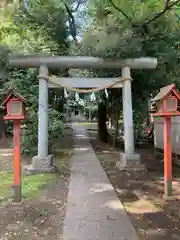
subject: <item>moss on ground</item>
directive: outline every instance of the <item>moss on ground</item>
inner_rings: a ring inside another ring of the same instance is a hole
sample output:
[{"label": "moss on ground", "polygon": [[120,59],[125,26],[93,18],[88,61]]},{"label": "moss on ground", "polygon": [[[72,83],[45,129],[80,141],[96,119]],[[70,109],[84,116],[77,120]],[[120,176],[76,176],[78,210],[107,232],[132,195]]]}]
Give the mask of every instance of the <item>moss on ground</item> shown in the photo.
[{"label": "moss on ground", "polygon": [[[41,188],[53,181],[56,177],[56,174],[54,173],[46,173],[44,174],[40,174],[23,176],[22,181],[22,194],[24,198],[34,198],[38,195]],[[0,201],[5,200],[12,196],[13,192],[12,186],[13,182],[13,172],[1,172],[0,175],[0,183],[1,181],[0,188]]]},{"label": "moss on ground", "polygon": [[[38,198],[39,195],[42,189],[46,188],[50,185],[54,183],[60,176],[62,176],[66,177],[67,174],[69,174],[70,163],[70,159],[72,155],[73,151],[73,143],[72,130],[65,131],[65,137],[62,136],[57,140],[55,142],[52,150],[55,157],[57,169],[58,171],[54,173],[32,174],[34,175],[23,175],[22,178],[22,194],[23,198],[28,199],[33,199]],[[2,171],[4,172],[0,172],[0,201],[5,201],[12,197],[13,195],[13,191],[12,187],[13,183],[13,172]]]}]

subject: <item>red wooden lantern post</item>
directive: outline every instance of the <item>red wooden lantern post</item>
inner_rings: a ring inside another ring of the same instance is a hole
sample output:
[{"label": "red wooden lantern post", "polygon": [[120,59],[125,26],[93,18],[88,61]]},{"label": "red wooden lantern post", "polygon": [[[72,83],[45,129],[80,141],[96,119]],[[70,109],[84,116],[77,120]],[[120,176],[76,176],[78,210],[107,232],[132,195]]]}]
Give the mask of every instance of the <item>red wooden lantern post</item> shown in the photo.
[{"label": "red wooden lantern post", "polygon": [[178,101],[180,101],[180,95],[175,86],[175,84],[173,84],[165,87],[161,88],[159,93],[158,94],[152,101],[156,103],[157,112],[153,115],[156,117],[159,116],[164,118],[164,191],[165,197],[171,197],[172,195],[172,156],[171,135],[171,117],[176,116],[180,116],[180,112],[178,110]]},{"label": "red wooden lantern post", "polygon": [[12,90],[10,90],[2,105],[6,111],[6,115],[4,116],[4,120],[13,120],[14,125],[13,127],[13,131],[14,151],[14,186],[13,184],[14,192],[14,202],[21,202],[21,142],[20,138],[21,132],[20,134],[21,126],[21,121],[25,119],[26,112],[25,111],[26,100],[16,92]]}]

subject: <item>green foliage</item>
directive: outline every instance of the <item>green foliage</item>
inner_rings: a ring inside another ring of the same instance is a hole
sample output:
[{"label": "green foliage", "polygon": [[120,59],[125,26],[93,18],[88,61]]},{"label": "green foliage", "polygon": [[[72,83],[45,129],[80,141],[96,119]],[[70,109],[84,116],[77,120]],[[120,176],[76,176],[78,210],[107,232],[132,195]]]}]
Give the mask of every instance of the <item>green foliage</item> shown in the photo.
[{"label": "green foliage", "polygon": [[[51,54],[59,53],[64,54],[68,48],[67,41],[68,34],[66,24],[66,16],[62,2],[57,4],[57,1],[53,1],[47,0],[43,2],[40,0],[29,1],[28,10],[22,6],[16,14],[14,18],[14,22],[17,27],[18,25],[19,35],[21,31],[22,39],[24,44],[27,40],[32,47],[32,51],[48,53],[53,53]],[[22,46],[23,50],[25,46]]]},{"label": "green foliage", "polygon": [[[28,102],[28,119],[23,123],[22,130],[22,152],[32,155],[37,154],[38,128],[38,121],[37,117],[38,111],[38,81],[37,77],[38,73],[36,69],[8,69],[8,54],[12,53],[19,54],[30,54],[38,52],[41,54],[50,54],[54,55],[59,53],[62,55],[67,53],[69,42],[67,38],[68,36],[68,30],[66,24],[67,17],[63,4],[56,1],[51,1],[47,0],[42,2],[38,0],[29,1],[28,11],[23,5],[18,8],[13,6],[0,9],[0,52],[1,60],[0,64],[1,72],[1,79],[0,86],[3,93],[9,88],[13,88],[18,92],[25,97]],[[52,92],[50,93],[49,110],[49,147],[51,148],[52,141],[62,134],[63,128],[63,124],[62,120],[63,116],[62,111],[63,111],[62,104],[63,98],[62,91]],[[61,99],[61,102],[57,102],[56,99]]]},{"label": "green foliage", "polygon": [[[37,136],[38,128],[37,109],[29,109],[28,121],[25,123],[22,129],[22,152],[29,155],[34,155],[37,153],[38,135]],[[51,148],[53,140],[57,139],[59,136],[63,131],[63,124],[61,120],[61,118],[62,114],[56,111],[57,110],[50,109],[48,115],[49,113],[49,147]]]},{"label": "green foliage", "polygon": [[33,109],[29,109],[28,112],[28,119],[24,124],[22,127],[22,140],[21,138],[22,144],[22,153],[25,154],[33,155],[37,154],[37,149],[38,137],[37,132],[38,134],[38,129],[37,112]]},{"label": "green foliage", "polygon": [[[180,22],[177,16],[180,5],[176,4],[174,7],[166,9],[165,0],[156,1],[158,0],[143,1],[131,0],[124,1],[122,0],[94,0],[89,2],[89,14],[92,23],[84,33],[83,41],[77,51],[73,50],[75,54],[91,55],[106,58],[136,58],[146,56],[158,58],[158,65],[157,69],[148,71],[132,71],[133,82],[132,83],[134,118],[138,129],[142,122],[143,123],[148,111],[148,102],[152,95],[156,94],[160,87],[173,82],[180,86],[179,77],[180,62],[179,64],[180,51],[179,44],[180,34],[179,30],[180,26]],[[116,77],[121,75],[120,71],[102,70],[98,70],[89,73],[90,76],[109,77]],[[116,104],[116,97],[120,98],[110,90],[112,96],[110,102]],[[173,1],[169,1],[169,4],[173,4]],[[161,13],[165,8],[166,10],[161,15]]]},{"label": "green foliage", "polygon": [[[134,80],[132,84],[134,117],[137,126],[141,125],[147,113],[148,102],[152,95],[163,85],[173,82],[180,86],[179,78],[180,70],[179,62],[180,52],[179,44],[180,34],[179,30],[180,22],[178,16],[180,7],[178,4],[166,12],[165,0],[151,0],[147,1],[127,0],[92,0],[88,1],[88,10],[85,7],[85,1],[67,0],[69,1],[31,0],[27,9],[21,4],[19,8],[11,6],[4,9],[0,9],[0,61],[1,74],[0,79],[0,87],[2,92],[9,87],[15,88],[19,92],[29,101],[29,120],[24,123],[23,130],[23,151],[34,152],[37,145],[37,131],[38,83],[36,70],[9,70],[9,75],[6,71],[8,67],[7,56],[11,53],[22,54],[27,53],[57,54],[64,55],[71,52],[73,55],[85,55],[96,56],[104,58],[130,58],[146,56],[158,57],[158,69],[149,71],[136,71],[131,73]],[[62,124],[64,95],[62,91],[52,90],[49,95],[50,99],[49,105],[50,109],[50,125],[49,127],[50,139],[56,138],[63,128]],[[66,69],[57,75],[68,74],[75,76],[117,77],[121,75],[119,70],[97,70],[89,71],[70,70]],[[109,90],[109,101],[111,105],[112,114],[116,114],[118,100],[121,97],[121,93],[117,93],[113,90]],[[69,51],[70,40],[68,39],[69,35],[76,38],[73,34],[82,29],[82,25],[84,29],[82,42],[78,43],[74,41],[70,52]],[[85,20],[80,21],[80,14],[83,19],[86,9],[89,14],[85,17],[89,24],[84,25]],[[83,4],[81,8],[76,13],[76,5]],[[98,96],[99,98],[104,97],[103,90]],[[74,18],[78,18],[78,24],[74,23]],[[91,104],[85,100],[89,109]],[[164,13],[156,16],[165,9]],[[4,48],[4,43],[8,46]],[[171,0],[169,4],[174,2]],[[67,21],[69,25],[67,28]]]},{"label": "green foliage", "polygon": [[63,114],[53,109],[50,109],[49,112],[49,141],[52,142],[53,140],[58,138],[60,134],[62,134],[63,133],[63,129],[64,125],[63,126],[62,118]]},{"label": "green foliage", "polygon": [[[6,88],[12,88],[16,90],[22,95],[23,95],[28,102],[28,109],[27,107],[28,114],[28,118],[24,123],[22,127],[22,152],[30,155],[34,155],[37,151],[38,135],[37,137],[38,129],[38,121],[37,117],[38,109],[38,86],[37,71],[32,69],[28,70],[21,70],[17,71],[17,70],[12,71],[9,73],[11,81],[7,82],[5,85]],[[62,132],[63,128],[63,124],[61,119],[62,115],[61,113],[53,109],[50,104],[49,113],[49,145],[51,148],[52,140],[57,138]],[[30,87],[27,90],[27,86],[32,86]]]}]

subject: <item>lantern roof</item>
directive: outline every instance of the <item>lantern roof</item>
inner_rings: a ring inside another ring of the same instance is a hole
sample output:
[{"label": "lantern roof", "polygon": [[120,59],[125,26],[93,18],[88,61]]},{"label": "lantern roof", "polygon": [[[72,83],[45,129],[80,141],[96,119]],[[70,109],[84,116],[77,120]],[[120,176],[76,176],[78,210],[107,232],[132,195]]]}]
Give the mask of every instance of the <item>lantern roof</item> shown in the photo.
[{"label": "lantern roof", "polygon": [[25,104],[27,104],[27,102],[25,98],[18,93],[13,89],[10,89],[7,94],[5,98],[5,99],[1,105],[3,106],[7,105],[6,104],[11,98],[16,97],[17,98]]},{"label": "lantern roof", "polygon": [[162,100],[166,98],[167,97],[172,93],[175,95],[178,100],[180,100],[180,94],[177,89],[175,84],[170,84],[172,85],[168,85],[164,87],[160,88],[160,92],[152,99],[152,102]]}]

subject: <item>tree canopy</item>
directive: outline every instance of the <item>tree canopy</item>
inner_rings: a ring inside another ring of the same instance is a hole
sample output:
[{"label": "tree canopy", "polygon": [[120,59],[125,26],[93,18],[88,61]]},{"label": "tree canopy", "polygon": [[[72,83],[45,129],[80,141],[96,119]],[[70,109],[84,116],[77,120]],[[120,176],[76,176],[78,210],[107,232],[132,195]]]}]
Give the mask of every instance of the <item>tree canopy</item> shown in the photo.
[{"label": "tree canopy", "polygon": [[[34,0],[29,2],[25,7],[23,3],[18,6],[16,4],[10,5],[0,9],[1,18],[0,19],[0,27],[1,31],[0,38],[2,62],[1,63],[1,85],[2,97],[7,88],[14,88],[26,98],[29,104],[28,112],[29,116],[23,127],[22,142],[23,140],[23,151],[28,153],[35,154],[37,146],[37,132],[38,126],[37,122],[38,100],[38,80],[37,78],[38,74],[36,69],[10,69],[8,65],[6,67],[6,58],[7,54],[49,54],[53,55],[58,54],[64,55],[68,53],[69,44],[69,29],[67,26],[67,20],[68,16],[63,3],[59,3],[56,1],[39,1]],[[49,123],[50,142],[54,138],[61,134],[63,125],[62,122],[62,116],[63,110],[62,105],[63,97],[62,90],[51,90],[50,94],[49,109],[49,113],[50,119]],[[67,74],[67,70],[63,70],[58,74]],[[5,68],[9,71],[4,71],[7,75],[2,73]]]},{"label": "tree canopy", "polygon": [[[0,80],[1,94],[10,86],[18,90],[30,102],[29,111],[30,116],[24,127],[23,140],[25,150],[29,151],[32,146],[37,147],[37,111],[38,87],[37,70],[10,69],[6,61],[8,54],[28,54],[75,55],[83,55],[96,56],[104,58],[130,58],[146,56],[158,58],[158,68],[150,71],[132,71],[133,80],[132,84],[134,117],[136,124],[141,124],[147,113],[147,104],[152,95],[156,93],[160,87],[169,83],[173,82],[180,86],[179,78],[180,72],[180,5],[180,0],[111,0],[52,0],[33,0],[31,1],[19,1],[19,4],[10,4],[0,9],[0,49],[1,58],[0,65],[1,69]],[[50,99],[49,103],[51,120],[50,121],[50,138],[56,137],[58,132],[62,130],[62,116],[64,111],[63,106],[65,102],[64,91],[60,89],[54,89],[49,92]],[[110,77],[117,77],[121,75],[120,70],[83,70],[62,69],[52,73],[61,76],[87,76]],[[109,89],[109,112],[121,111],[122,106],[121,101],[121,93],[113,89]],[[100,93],[97,99],[103,96],[104,100],[104,94]]]},{"label": "tree canopy", "polygon": [[[180,11],[180,1],[163,1],[165,0],[159,1],[155,0],[145,1],[130,0],[126,1],[112,0],[95,0],[89,1],[88,12],[91,23],[84,33],[82,41],[78,47],[78,53],[84,55],[89,55],[98,56],[104,58],[116,58],[118,57],[123,58],[146,57],[146,56],[158,58],[158,65],[157,69],[148,71],[132,71],[133,83],[132,82],[133,93],[133,101],[134,117],[135,119],[141,117],[143,119],[147,111],[147,104],[152,95],[155,94],[158,89],[164,85],[173,82],[179,85],[179,81],[180,47],[180,35],[179,31],[180,27],[179,15]],[[103,70],[93,72],[94,76],[101,76],[116,77],[121,75],[121,71]]]}]

